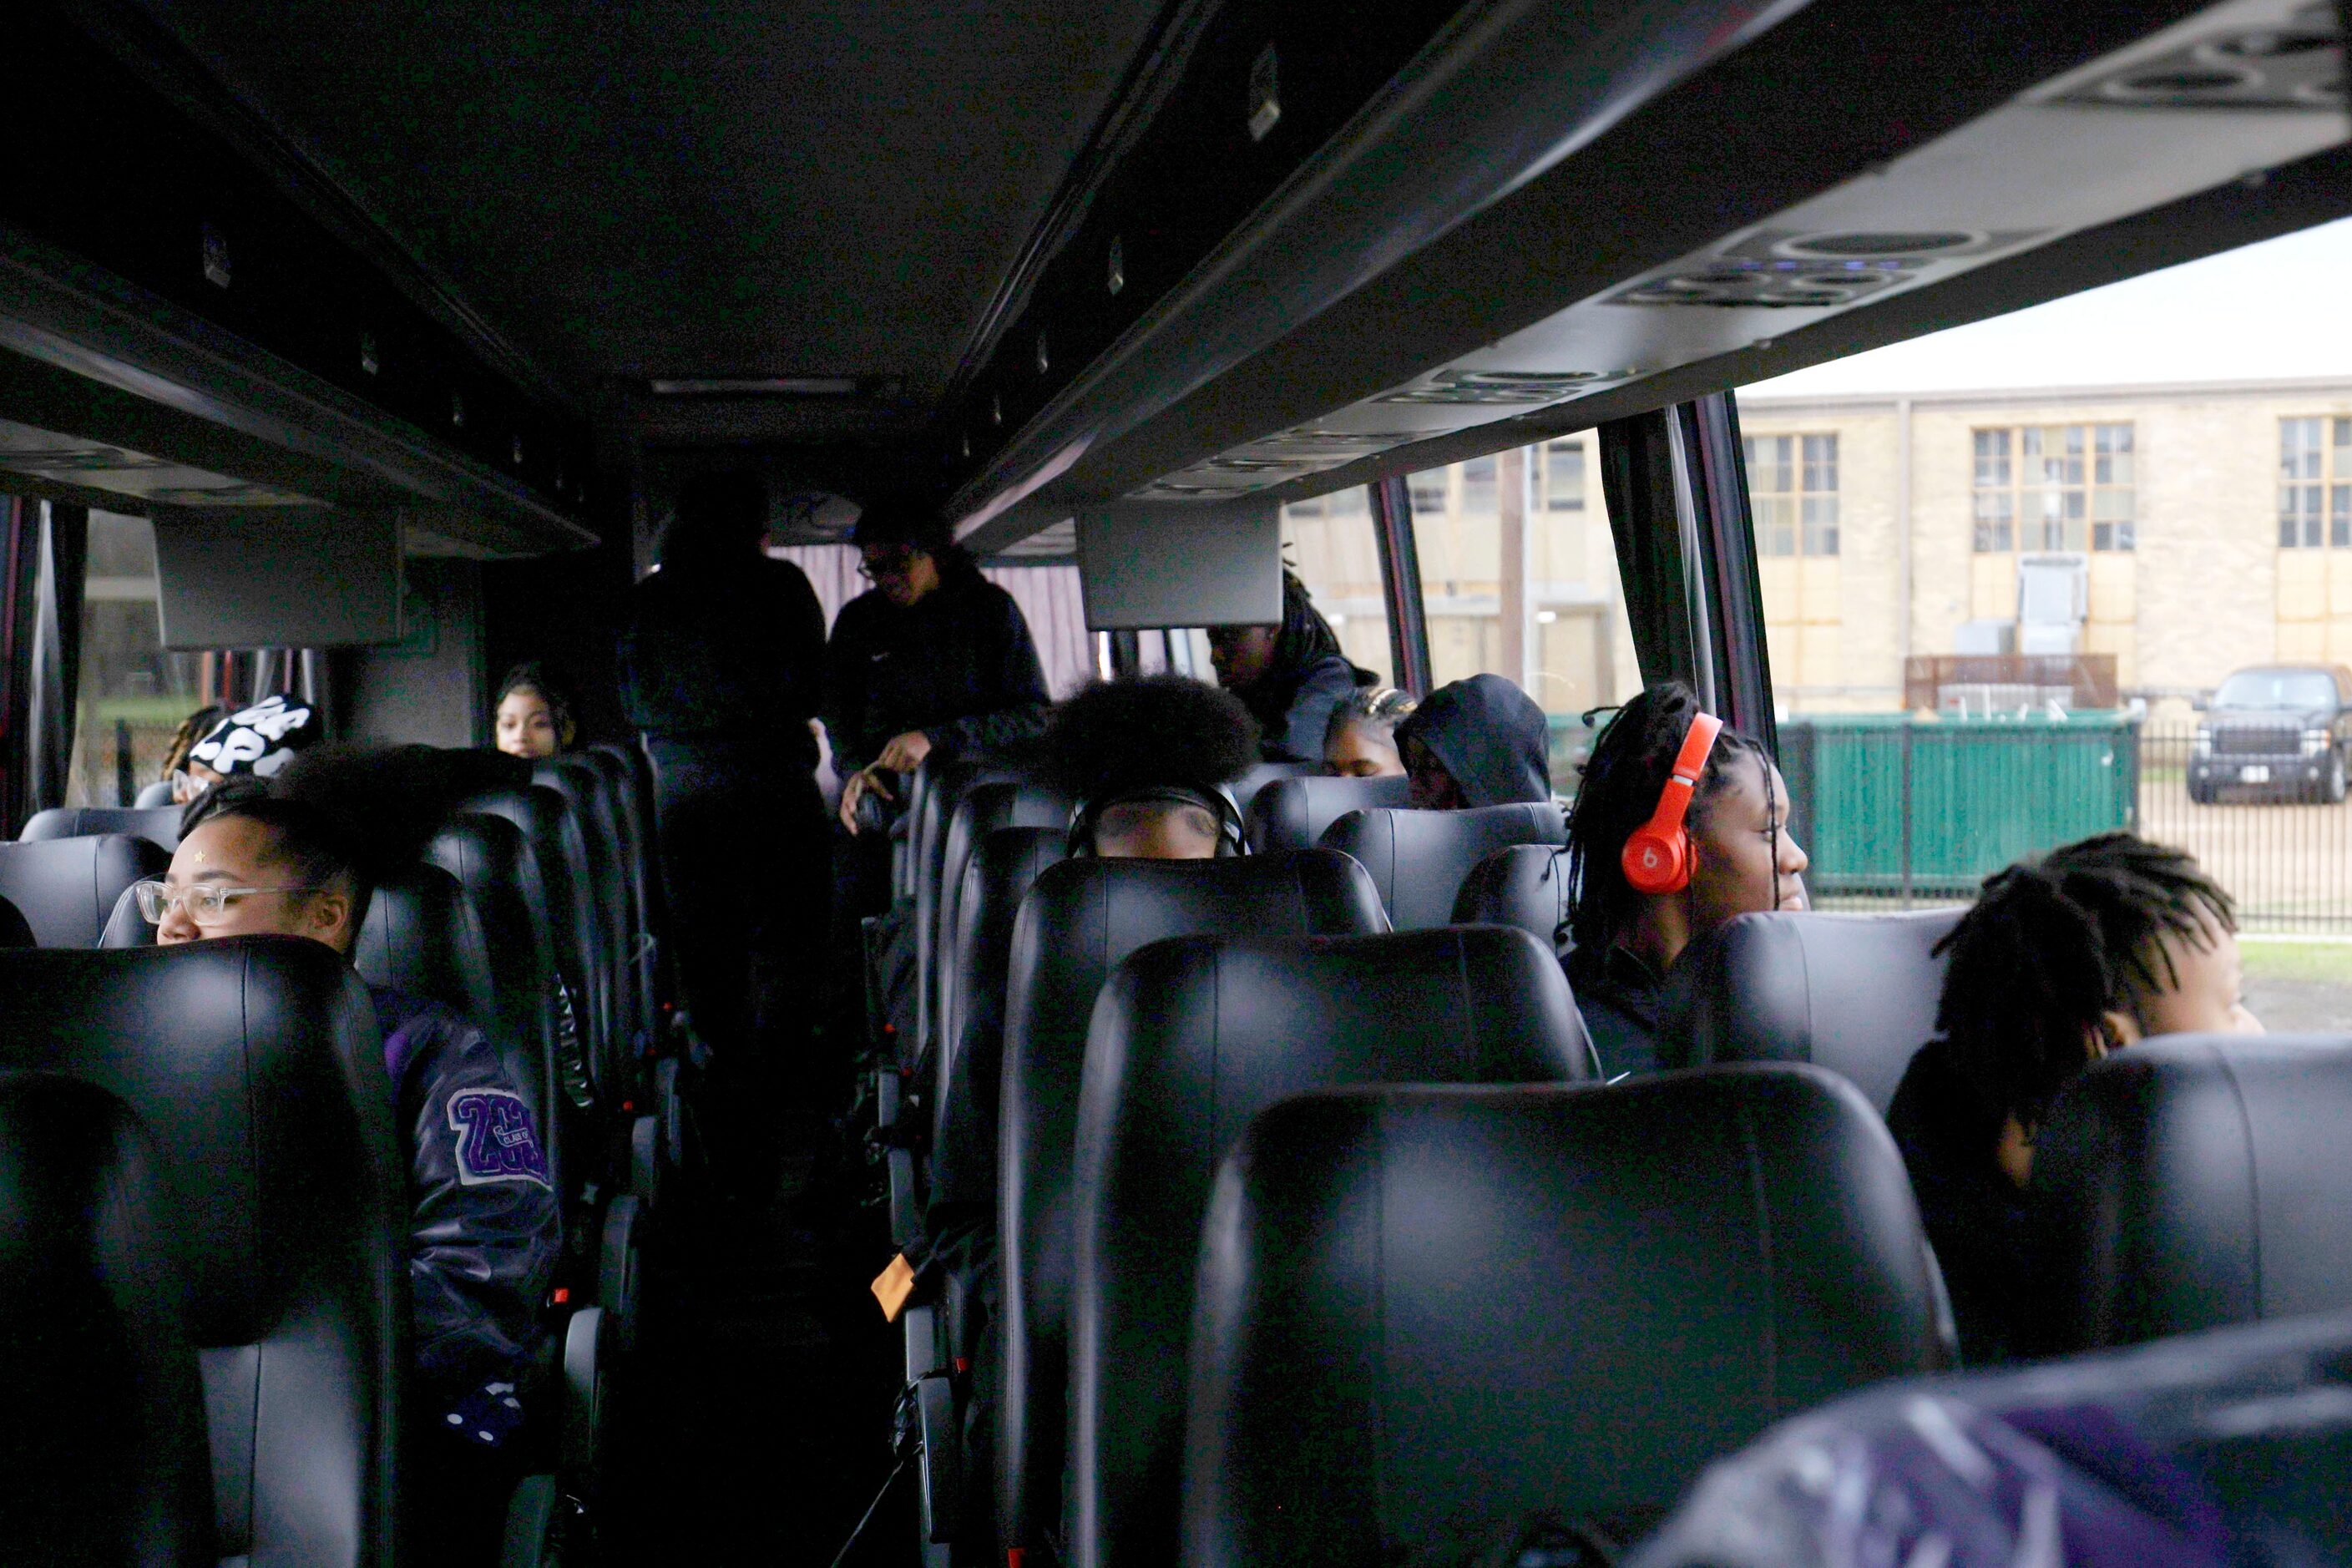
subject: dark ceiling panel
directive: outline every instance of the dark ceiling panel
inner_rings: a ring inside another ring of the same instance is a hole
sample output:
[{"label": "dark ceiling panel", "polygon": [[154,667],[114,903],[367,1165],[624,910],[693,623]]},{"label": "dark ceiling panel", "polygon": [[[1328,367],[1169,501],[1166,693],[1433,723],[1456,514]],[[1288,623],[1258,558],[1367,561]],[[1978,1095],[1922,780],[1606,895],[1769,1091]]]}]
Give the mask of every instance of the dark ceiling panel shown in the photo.
[{"label": "dark ceiling panel", "polygon": [[803,373],[898,375],[914,399],[936,398],[982,311],[1143,45],[1159,8],[1151,0],[926,0],[863,5],[611,4],[609,0],[387,0],[376,5],[289,6],[273,0],[141,0],[228,88],[275,125],[498,330],[560,377]]}]

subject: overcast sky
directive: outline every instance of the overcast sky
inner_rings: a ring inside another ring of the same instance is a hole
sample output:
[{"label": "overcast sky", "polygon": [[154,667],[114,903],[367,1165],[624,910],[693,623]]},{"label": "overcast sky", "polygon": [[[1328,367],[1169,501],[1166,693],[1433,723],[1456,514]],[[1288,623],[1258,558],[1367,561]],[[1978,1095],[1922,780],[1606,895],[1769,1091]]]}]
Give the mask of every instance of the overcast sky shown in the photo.
[{"label": "overcast sky", "polygon": [[2352,375],[2352,219],[2347,219],[2000,317],[1858,354],[1741,388],[1740,396],[1922,393],[1949,390]]}]

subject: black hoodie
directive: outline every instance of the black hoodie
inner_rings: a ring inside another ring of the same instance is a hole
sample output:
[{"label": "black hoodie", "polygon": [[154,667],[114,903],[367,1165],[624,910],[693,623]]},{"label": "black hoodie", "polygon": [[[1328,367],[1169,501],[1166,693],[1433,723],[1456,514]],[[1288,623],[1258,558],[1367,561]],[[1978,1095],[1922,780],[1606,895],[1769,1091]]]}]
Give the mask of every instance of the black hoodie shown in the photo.
[{"label": "black hoodie", "polygon": [[1460,785],[1468,806],[1478,807],[1517,803],[1541,803],[1553,798],[1548,765],[1549,727],[1544,713],[1516,684],[1497,675],[1482,674],[1442,687],[1396,728],[1400,749],[1408,739],[1419,739]]}]

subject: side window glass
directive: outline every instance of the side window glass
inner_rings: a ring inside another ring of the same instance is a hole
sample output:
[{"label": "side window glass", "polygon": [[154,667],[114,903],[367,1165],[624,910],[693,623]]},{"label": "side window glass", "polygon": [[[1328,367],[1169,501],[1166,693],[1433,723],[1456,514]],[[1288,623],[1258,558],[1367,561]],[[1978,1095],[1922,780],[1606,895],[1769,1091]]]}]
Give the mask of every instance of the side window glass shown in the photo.
[{"label": "side window glass", "polygon": [[[1373,672],[1385,686],[1395,682],[1377,538],[1365,489],[1355,488],[1284,507],[1281,524],[1284,561],[1306,586],[1314,604],[1337,634],[1346,657],[1360,668]],[[1204,679],[1212,679],[1203,649],[1199,668]]]}]

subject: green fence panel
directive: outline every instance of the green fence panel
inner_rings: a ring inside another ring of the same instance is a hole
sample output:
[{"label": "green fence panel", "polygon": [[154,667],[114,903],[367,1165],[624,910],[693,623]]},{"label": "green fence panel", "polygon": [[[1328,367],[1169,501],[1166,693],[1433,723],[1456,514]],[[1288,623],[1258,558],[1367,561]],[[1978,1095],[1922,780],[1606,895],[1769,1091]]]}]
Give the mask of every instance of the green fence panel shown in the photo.
[{"label": "green fence panel", "polygon": [[1812,862],[1807,879],[1820,895],[1911,893],[1931,896],[1966,895],[1986,876],[2019,858],[2077,838],[2133,826],[2137,782],[2137,720],[2128,714],[2102,712],[2053,718],[1937,720],[1899,715],[1805,715],[1782,723],[1782,744],[1799,826]]}]

